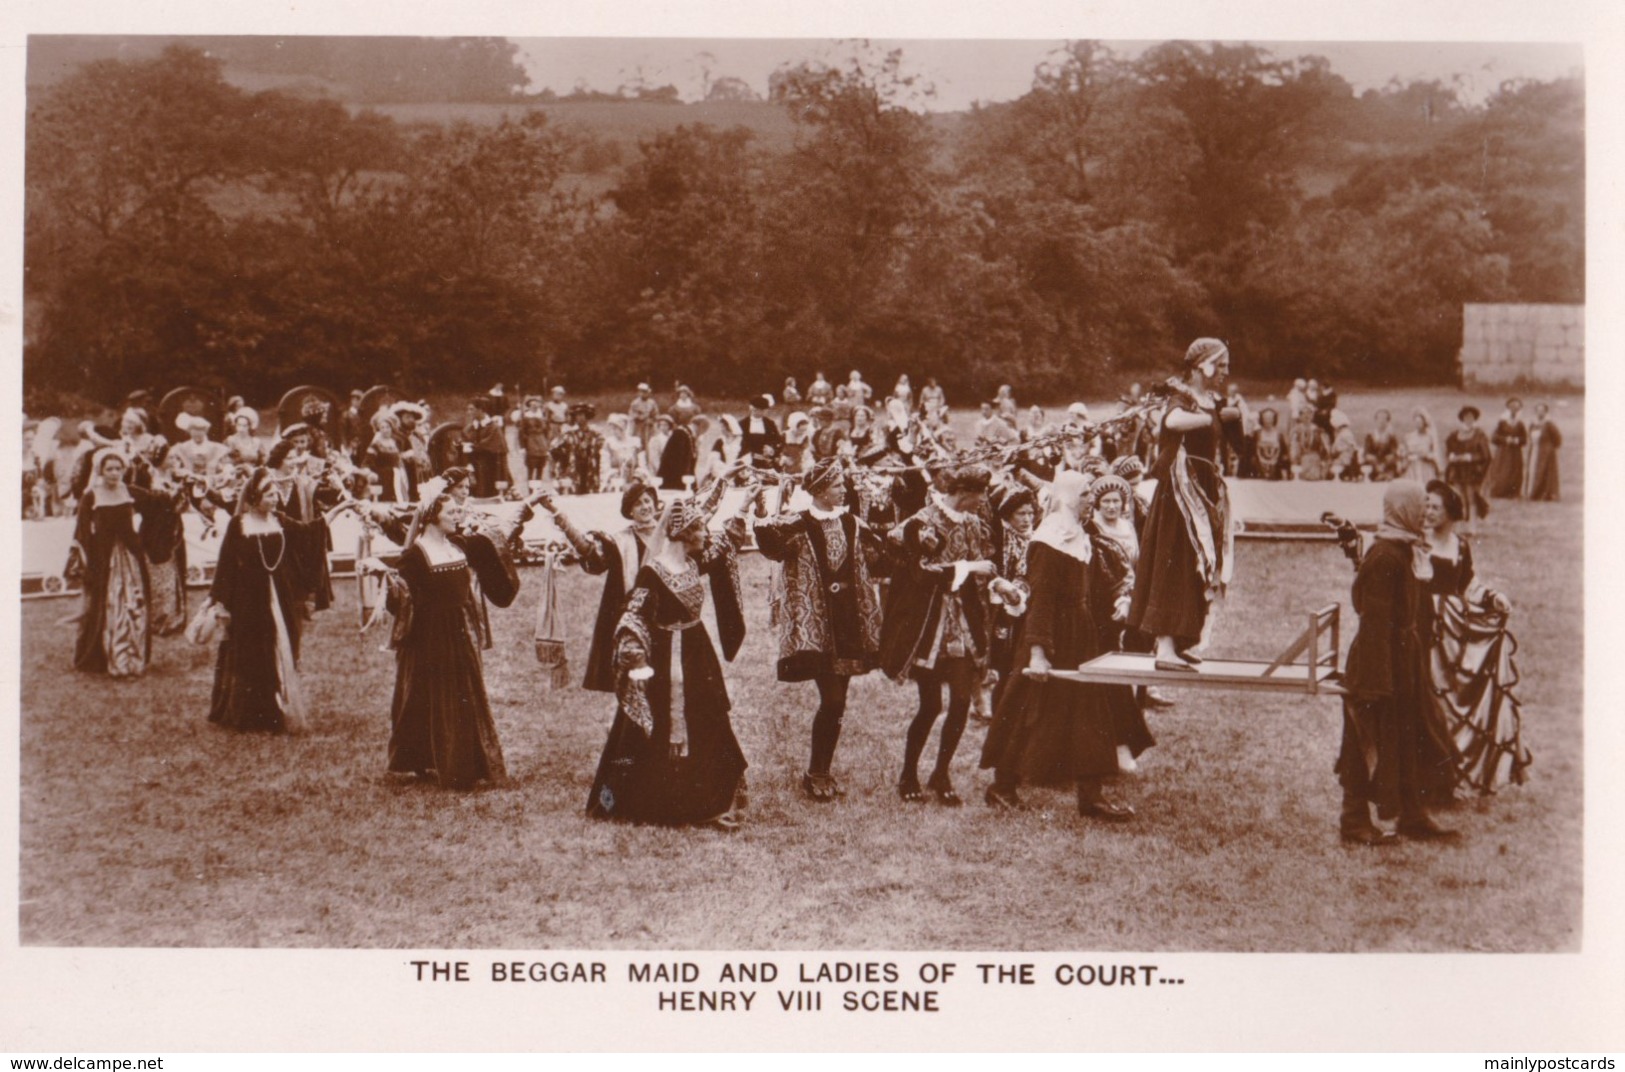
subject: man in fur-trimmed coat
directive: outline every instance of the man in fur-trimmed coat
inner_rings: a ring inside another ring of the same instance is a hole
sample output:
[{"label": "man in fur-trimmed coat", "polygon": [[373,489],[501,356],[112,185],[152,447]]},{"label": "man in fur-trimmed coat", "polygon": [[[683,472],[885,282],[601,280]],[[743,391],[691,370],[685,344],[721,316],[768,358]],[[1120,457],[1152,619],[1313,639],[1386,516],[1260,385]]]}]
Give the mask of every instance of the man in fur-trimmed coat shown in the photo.
[{"label": "man in fur-trimmed coat", "polygon": [[812,724],[811,758],[802,788],[813,801],[830,801],[843,793],[831,772],[851,678],[868,672],[877,666],[881,614],[878,594],[871,578],[870,555],[879,555],[882,539],[847,508],[848,490],[841,463],[833,457],[819,462],[807,476],[805,486],[814,503],[810,509],[757,522],[754,535],[762,555],[782,565],[774,585],[773,617],[780,640],[778,679],[787,682],[814,681],[819,691],[819,705]]}]

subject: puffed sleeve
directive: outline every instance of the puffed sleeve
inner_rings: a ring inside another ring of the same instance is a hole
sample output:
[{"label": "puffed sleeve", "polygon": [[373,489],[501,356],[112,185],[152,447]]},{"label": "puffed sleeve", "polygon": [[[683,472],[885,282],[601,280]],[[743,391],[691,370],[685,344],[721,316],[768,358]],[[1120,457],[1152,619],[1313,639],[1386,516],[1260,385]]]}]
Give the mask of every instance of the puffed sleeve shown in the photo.
[{"label": "puffed sleeve", "polygon": [[415,604],[414,587],[421,587],[426,572],[421,550],[415,547],[402,554],[397,568],[382,577],[386,609],[394,618],[389,647],[397,651],[409,641],[412,632]]},{"label": "puffed sleeve", "polygon": [[502,609],[510,606],[517,596],[520,586],[520,579],[511,559],[497,542],[484,532],[454,537],[454,541],[462,549],[486,599]]},{"label": "puffed sleeve", "polygon": [[217,561],[210,592],[211,601],[226,608],[228,612],[234,611],[240,581],[237,566],[241,556],[240,547],[243,538],[240,518],[234,515],[227,523],[217,555]]},{"label": "puffed sleeve", "polygon": [[754,527],[757,548],[767,559],[784,562],[793,552],[792,543],[800,530],[802,514],[786,514],[757,521]]}]

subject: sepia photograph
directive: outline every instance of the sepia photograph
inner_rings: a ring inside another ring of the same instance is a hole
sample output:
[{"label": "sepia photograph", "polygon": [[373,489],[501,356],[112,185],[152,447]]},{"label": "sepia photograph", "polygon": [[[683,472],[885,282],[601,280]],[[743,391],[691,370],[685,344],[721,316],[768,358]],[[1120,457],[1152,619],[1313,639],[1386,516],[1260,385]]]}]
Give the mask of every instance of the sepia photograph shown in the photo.
[{"label": "sepia photograph", "polygon": [[[1587,488],[1588,50],[1581,41],[1131,37],[539,36],[392,34],[28,33],[20,124],[20,429],[15,954],[43,958],[78,950],[384,953],[526,950],[548,980],[585,983],[669,983],[674,1008],[743,1013],[794,978],[804,1001],[908,1012],[938,1008],[895,953],[1094,951],[1048,973],[1059,986],[1132,986],[1114,954],[1346,954],[1373,968],[1389,954],[1480,954],[1496,973],[1516,955],[1595,952],[1586,844],[1611,817],[1588,810],[1586,550]],[[774,956],[767,978],[686,977],[684,951]]]}]

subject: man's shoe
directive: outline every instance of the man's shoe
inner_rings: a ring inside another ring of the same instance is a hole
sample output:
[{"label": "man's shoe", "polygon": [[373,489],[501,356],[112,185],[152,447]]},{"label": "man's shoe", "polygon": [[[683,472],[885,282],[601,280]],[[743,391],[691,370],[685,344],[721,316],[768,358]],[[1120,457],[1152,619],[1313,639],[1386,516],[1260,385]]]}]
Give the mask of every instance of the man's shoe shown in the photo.
[{"label": "man's shoe", "polygon": [[1108,822],[1121,823],[1130,821],[1135,815],[1134,809],[1129,805],[1119,804],[1103,799],[1079,803],[1079,811],[1081,816],[1100,819]]},{"label": "man's shoe", "polygon": [[844,794],[832,775],[826,774],[815,774],[809,772],[802,778],[802,787],[806,795],[812,800],[822,802],[829,802]]},{"label": "man's shoe", "polygon": [[1396,826],[1396,832],[1402,837],[1412,840],[1424,840],[1447,841],[1460,839],[1461,835],[1458,830],[1442,827],[1429,817],[1424,815],[1416,818],[1401,819]]},{"label": "man's shoe", "polygon": [[951,807],[959,807],[963,806],[963,800],[957,793],[946,776],[934,776],[927,781],[927,786],[935,795],[939,803]]},{"label": "man's shoe", "polygon": [[1368,846],[1372,847],[1393,845],[1398,843],[1398,839],[1395,835],[1372,824],[1361,827],[1345,827],[1340,830],[1340,841],[1345,844]]},{"label": "man's shoe", "polygon": [[1156,659],[1153,664],[1156,671],[1163,672],[1199,673],[1195,666],[1181,659],[1170,660]]},{"label": "man's shoe", "polygon": [[984,792],[984,800],[988,806],[997,810],[1021,810],[1024,806],[1014,789],[1002,789],[996,786],[991,786]]}]

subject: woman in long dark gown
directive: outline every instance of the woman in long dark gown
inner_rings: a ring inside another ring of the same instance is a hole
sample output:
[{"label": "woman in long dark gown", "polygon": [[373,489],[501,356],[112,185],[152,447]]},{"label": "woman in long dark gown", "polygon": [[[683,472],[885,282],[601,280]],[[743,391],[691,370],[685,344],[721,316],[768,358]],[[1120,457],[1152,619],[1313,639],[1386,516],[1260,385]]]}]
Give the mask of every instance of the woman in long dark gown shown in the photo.
[{"label": "woman in long dark gown", "polygon": [[1188,650],[1200,644],[1211,604],[1229,580],[1231,548],[1228,495],[1217,461],[1222,410],[1208,386],[1221,384],[1229,371],[1228,347],[1216,339],[1197,339],[1185,355],[1186,380],[1176,385],[1176,398],[1161,419],[1157,453],[1150,475],[1158,481],[1147,516],[1128,623],[1131,627],[1153,637],[1157,670],[1192,671],[1200,659]]},{"label": "woman in long dark gown", "polygon": [[444,789],[470,789],[480,782],[498,784],[507,776],[483,678],[480,597],[476,595],[470,578],[477,575],[482,596],[500,607],[509,607],[517,596],[520,581],[502,545],[488,534],[459,532],[462,509],[439,479],[428,481],[396,568],[386,574],[386,606],[396,617],[391,643],[397,655],[397,676],[392,702],[388,771],[433,779]]},{"label": "woman in long dark gown", "polygon": [[1521,710],[1514,688],[1519,680],[1513,658],[1518,643],[1507,628],[1511,606],[1503,595],[1483,585],[1475,575],[1471,542],[1454,531],[1465,510],[1458,494],[1443,480],[1427,484],[1427,523],[1430,545],[1432,612],[1428,627],[1431,682],[1435,708],[1454,747],[1451,777],[1430,788],[1435,803],[1449,802],[1458,791],[1475,791],[1483,796],[1493,793],[1498,782],[1522,784],[1532,757],[1521,741]]},{"label": "woman in long dark gown", "polygon": [[563,512],[551,495],[543,492],[538,502],[553,514],[554,520],[578,555],[583,569],[590,574],[604,574],[605,582],[592,635],[583,685],[585,689],[602,692],[616,692],[615,647],[614,637],[622,615],[629,587],[638,575],[659,522],[660,502],[656,487],[635,481],[622,493],[620,513],[631,524],[612,533],[597,531],[582,534]]},{"label": "woman in long dark gown", "polygon": [[705,576],[710,578],[723,657],[731,661],[743,640],[746,627],[739,601],[736,551],[744,535],[742,520],[721,536],[706,533],[707,505],[688,500],[669,507],[662,525],[663,545],[651,550],[639,572],[615,635],[617,710],[586,807],[590,817],[665,825],[709,824],[722,829],[737,828],[736,801],[747,764],[729,721],[731,705],[721,663],[702,617]]},{"label": "woman in long dark gown", "polygon": [[82,610],[79,621],[73,662],[75,669],[118,677],[141,676],[147,667],[151,651],[150,573],[135,519],[140,515],[144,529],[151,518],[165,511],[174,514],[174,500],[124,482],[128,464],[117,448],[103,448],[95,454],[91,468],[93,479],[80,499],[74,539],[85,566]]},{"label": "woman in long dark gown", "polygon": [[320,582],[328,543],[327,522],[321,514],[303,522],[281,512],[282,494],[280,483],[267,468],[254,469],[239,496],[238,512],[229,520],[221,543],[210,598],[214,615],[225,624],[226,634],[218,649],[209,721],[237,731],[302,732],[308,728],[309,715],[297,666],[303,621],[302,604]]},{"label": "woman in long dark gown", "polygon": [[1425,527],[1427,498],[1422,484],[1399,480],[1387,486],[1383,499],[1383,520],[1370,550],[1361,558],[1351,597],[1360,622],[1346,660],[1343,738],[1335,767],[1343,792],[1339,834],[1345,843],[1372,845],[1390,844],[1395,838],[1372,821],[1370,807],[1374,804],[1381,819],[1397,819],[1397,833],[1415,839],[1450,838],[1456,834],[1437,825],[1425,810],[1430,789],[1450,776],[1452,747],[1432,711],[1428,635],[1432,570]]},{"label": "woman in long dark gown", "polygon": [[1029,543],[1027,567],[1032,600],[1021,626],[1011,681],[1001,698],[982,752],[981,767],[996,771],[985,801],[994,808],[1018,808],[1017,786],[1023,781],[1040,785],[1075,784],[1080,814],[1119,822],[1132,818],[1133,809],[1105,799],[1102,782],[1118,771],[1119,723],[1136,715],[1130,688],[1048,681],[1050,668],[1072,669],[1111,649],[1110,638],[1127,613],[1132,574],[1117,543],[1092,537],[1083,526],[1090,509],[1086,476],[1063,470],[1049,488],[1045,516]]},{"label": "woman in long dark gown", "polygon": [[1560,494],[1560,486],[1558,452],[1562,444],[1562,435],[1560,429],[1549,417],[1549,410],[1547,404],[1541,403],[1535,407],[1535,419],[1531,431],[1533,445],[1530,481],[1528,499],[1532,501],[1558,501]]},{"label": "woman in long dark gown", "polygon": [[1474,518],[1487,517],[1490,505],[1482,492],[1492,455],[1489,440],[1482,429],[1476,425],[1481,413],[1475,406],[1468,405],[1461,408],[1457,416],[1461,426],[1447,436],[1445,447],[1447,464],[1445,478],[1462,498],[1466,513],[1465,519],[1470,525]]},{"label": "woman in long dark gown", "polygon": [[1514,397],[1507,400],[1507,408],[1497,422],[1492,435],[1494,454],[1487,482],[1489,496],[1497,498],[1518,498],[1522,496],[1525,472],[1525,450],[1529,441],[1529,430],[1521,415],[1522,401]]}]

